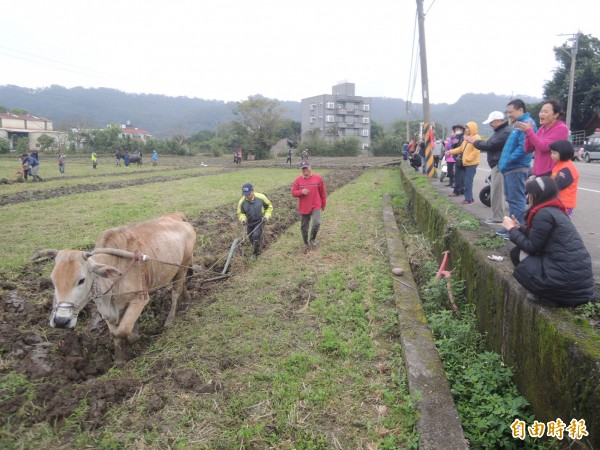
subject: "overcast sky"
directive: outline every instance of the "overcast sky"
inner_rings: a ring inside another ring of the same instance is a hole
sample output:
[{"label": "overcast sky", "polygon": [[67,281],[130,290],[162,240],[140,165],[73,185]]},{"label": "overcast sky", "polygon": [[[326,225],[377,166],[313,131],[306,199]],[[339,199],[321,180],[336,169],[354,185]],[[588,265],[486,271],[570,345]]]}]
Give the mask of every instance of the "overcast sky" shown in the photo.
[{"label": "overcast sky", "polygon": [[[130,93],[147,93],[235,101],[257,94],[276,99],[299,101],[303,98],[330,93],[332,85],[346,81],[356,83],[356,95],[408,99],[421,104],[420,69],[415,84],[411,71],[411,57],[418,49],[415,0],[214,0],[28,0],[6,4],[0,16],[0,83],[35,88],[53,85],[114,88]],[[600,23],[597,0],[509,0],[494,2],[483,0],[425,0],[424,4],[430,99],[432,103],[453,103],[465,92],[540,96],[556,65],[553,50],[578,31],[600,38]]]}]

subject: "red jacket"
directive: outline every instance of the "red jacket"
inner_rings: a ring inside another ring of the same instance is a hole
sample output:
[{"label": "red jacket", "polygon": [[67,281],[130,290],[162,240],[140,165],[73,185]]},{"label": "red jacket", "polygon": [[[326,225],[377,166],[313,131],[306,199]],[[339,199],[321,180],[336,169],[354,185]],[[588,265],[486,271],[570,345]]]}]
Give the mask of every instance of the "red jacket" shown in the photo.
[{"label": "red jacket", "polygon": [[[313,210],[318,209],[324,210],[326,205],[326,190],[324,182],[320,175],[312,173],[310,177],[304,178],[302,175],[296,178],[292,185],[291,191],[293,196],[299,198],[298,210],[300,214],[310,214]],[[302,189],[308,189],[309,193],[306,195],[302,194]]]}]

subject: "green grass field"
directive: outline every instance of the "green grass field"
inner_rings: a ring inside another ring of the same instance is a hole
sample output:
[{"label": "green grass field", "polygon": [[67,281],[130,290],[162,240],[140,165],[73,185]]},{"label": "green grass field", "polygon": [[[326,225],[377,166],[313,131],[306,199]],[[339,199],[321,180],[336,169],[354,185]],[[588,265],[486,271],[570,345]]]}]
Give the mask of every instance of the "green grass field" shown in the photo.
[{"label": "green grass field", "polygon": [[[207,298],[195,298],[198,303],[177,319],[175,326],[158,337],[143,355],[104,376],[105,381],[133,377],[144,386],[135,396],[109,408],[99,427],[89,431],[83,422],[90,405],[85,402],[57,428],[44,423],[25,429],[3,426],[4,443],[21,448],[247,448],[416,448],[415,415],[407,389],[401,354],[395,334],[397,321],[391,275],[388,271],[381,205],[383,193],[401,196],[398,171],[392,169],[372,170],[330,195],[319,236],[320,247],[306,256],[303,252],[297,224],[291,227],[252,264],[235,275]],[[255,168],[223,174],[61,197],[51,200],[2,206],[2,229],[8,231],[1,245],[3,268],[16,269],[26,261],[33,249],[41,247],[89,248],[101,230],[179,210],[195,217],[228,204],[234,210],[242,183],[252,181],[258,191],[267,192],[290,184],[296,173],[286,169]],[[216,386],[209,394],[187,390],[176,383],[174,373],[192,369],[203,382]],[[162,406],[156,410],[157,395]]]}]

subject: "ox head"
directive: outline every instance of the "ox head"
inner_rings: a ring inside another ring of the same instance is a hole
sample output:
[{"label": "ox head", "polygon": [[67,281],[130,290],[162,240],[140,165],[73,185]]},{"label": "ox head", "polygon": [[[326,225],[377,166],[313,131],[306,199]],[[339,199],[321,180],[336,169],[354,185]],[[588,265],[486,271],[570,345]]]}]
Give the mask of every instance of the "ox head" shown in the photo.
[{"label": "ox head", "polygon": [[97,263],[91,259],[92,253],[79,251],[63,250],[45,250],[37,252],[33,257],[33,261],[44,257],[54,257],[55,265],[50,276],[55,288],[53,307],[50,318],[50,326],[60,328],[74,328],[77,321],[78,314],[93,297],[96,277],[108,278],[121,275],[120,271],[111,266]]}]

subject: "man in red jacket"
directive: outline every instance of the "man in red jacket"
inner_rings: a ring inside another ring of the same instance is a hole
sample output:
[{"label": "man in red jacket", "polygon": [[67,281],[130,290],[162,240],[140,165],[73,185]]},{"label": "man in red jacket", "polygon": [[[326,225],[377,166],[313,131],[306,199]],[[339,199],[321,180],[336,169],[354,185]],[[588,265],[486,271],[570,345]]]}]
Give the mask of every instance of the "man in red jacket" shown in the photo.
[{"label": "man in red jacket", "polygon": [[[321,211],[324,211],[326,204],[326,190],[324,182],[321,176],[312,172],[311,167],[308,161],[303,161],[301,164],[302,175],[296,178],[292,186],[292,195],[298,198],[299,202],[298,210],[301,217],[301,231],[304,243],[304,249],[306,253],[311,247],[317,247],[316,236],[320,227],[321,217]],[[310,239],[310,245],[308,237],[309,225],[312,219],[312,225]]]}]

